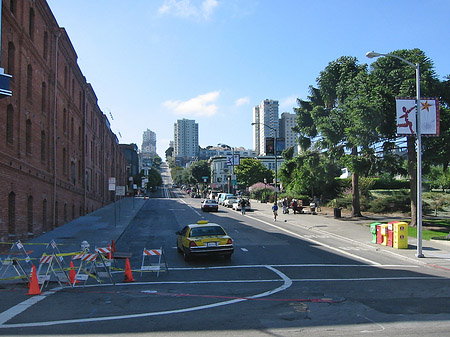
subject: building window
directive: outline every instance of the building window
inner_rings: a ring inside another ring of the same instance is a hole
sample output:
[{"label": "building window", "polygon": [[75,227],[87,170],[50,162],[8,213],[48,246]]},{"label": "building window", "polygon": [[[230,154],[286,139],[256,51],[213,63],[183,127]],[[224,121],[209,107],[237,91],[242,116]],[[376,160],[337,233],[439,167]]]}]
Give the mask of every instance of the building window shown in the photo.
[{"label": "building window", "polygon": [[30,63],[27,67],[27,80],[26,91],[26,95],[27,99],[32,99],[32,67]]},{"label": "building window", "polygon": [[12,144],[13,144],[13,138],[14,132],[13,134],[14,124],[14,112],[13,108],[11,104],[9,104],[7,108],[7,112],[6,129],[6,139],[7,143]]},{"label": "building window", "polygon": [[78,130],[78,142],[79,148],[81,151],[82,147],[82,140],[81,127],[79,127]]},{"label": "building window", "polygon": [[9,236],[15,236],[16,234],[16,226],[15,219],[16,221],[15,202],[15,194],[14,192],[10,192],[8,196],[8,232]]},{"label": "building window", "polygon": [[[13,42],[8,42],[8,58],[7,62],[8,70],[8,74],[13,75],[14,75],[15,61],[15,46]],[[14,76],[10,79],[13,80],[14,80]]]},{"label": "building window", "polygon": [[48,223],[47,214],[47,200],[45,199],[43,200],[42,217],[42,225],[44,230],[47,230],[48,226],[47,221]]},{"label": "building window", "polygon": [[28,236],[32,236],[33,234],[33,215],[34,217],[33,210],[33,197],[31,196],[29,196],[27,200],[27,224]]},{"label": "building window", "polygon": [[47,60],[48,56],[48,33],[46,32],[44,32],[43,49],[43,56],[44,60]]},{"label": "building window", "polygon": [[67,131],[67,112],[65,108],[63,110],[63,131],[65,135]]},{"label": "building window", "polygon": [[46,159],[46,138],[45,131],[42,130],[41,133],[41,162],[43,162],[44,163]]},{"label": "building window", "polygon": [[68,204],[64,203],[64,207],[63,211],[64,215],[63,213],[64,218],[64,222],[65,224],[68,220],[67,205]]},{"label": "building window", "polygon": [[75,162],[72,161],[71,164],[71,177],[73,185],[76,185],[76,173]]},{"label": "building window", "polygon": [[41,96],[42,100],[41,105],[41,110],[42,112],[46,112],[47,94],[46,82],[42,82],[42,88],[41,92],[42,92]]},{"label": "building window", "polygon": [[66,175],[67,173],[67,153],[66,148],[63,148],[63,159],[62,157],[63,163],[63,174]]},{"label": "building window", "polygon": [[16,10],[16,0],[10,0],[10,12],[13,14],[15,14]]},{"label": "building window", "polygon": [[76,205],[72,204],[72,221],[75,217],[75,206]]},{"label": "building window", "polygon": [[33,39],[34,41],[34,32],[35,20],[35,16],[34,9],[32,8],[30,8],[29,15],[29,35],[32,41]]},{"label": "building window", "polygon": [[29,154],[33,153],[32,152],[31,144],[32,134],[31,136],[32,130],[32,124],[30,119],[29,118],[26,122],[26,127],[25,138],[26,136],[25,143],[26,153]]},{"label": "building window", "polygon": [[74,137],[74,119],[73,117],[71,118],[70,135],[71,140],[73,143]]},{"label": "building window", "polygon": [[68,81],[68,70],[67,66],[65,66],[64,71],[64,88],[67,89]]}]

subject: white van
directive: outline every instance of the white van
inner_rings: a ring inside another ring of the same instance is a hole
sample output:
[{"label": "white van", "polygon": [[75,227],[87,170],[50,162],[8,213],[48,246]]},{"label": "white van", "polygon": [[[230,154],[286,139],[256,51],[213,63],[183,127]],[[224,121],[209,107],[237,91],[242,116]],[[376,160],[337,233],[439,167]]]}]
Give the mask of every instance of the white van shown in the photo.
[{"label": "white van", "polygon": [[227,193],[219,193],[218,198],[218,203],[219,205],[223,205],[223,203],[226,197],[229,196],[233,196],[233,194]]}]

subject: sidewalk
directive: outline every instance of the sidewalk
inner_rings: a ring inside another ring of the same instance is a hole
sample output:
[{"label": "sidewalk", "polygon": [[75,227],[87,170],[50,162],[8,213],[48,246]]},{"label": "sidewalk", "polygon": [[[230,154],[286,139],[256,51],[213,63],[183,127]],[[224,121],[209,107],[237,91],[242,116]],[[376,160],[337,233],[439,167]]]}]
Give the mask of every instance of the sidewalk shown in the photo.
[{"label": "sidewalk", "polygon": [[[121,200],[106,206],[84,216],[82,216],[62,226],[41,235],[31,240],[22,242],[31,259],[39,259],[44,252],[51,253],[51,247],[48,246],[53,239],[62,253],[71,252],[76,252],[81,250],[80,246],[82,241],[87,241],[90,245],[90,251],[93,252],[96,247],[106,247],[111,244],[113,239],[116,243],[137,213],[149,199],[127,197]],[[17,275],[11,267],[2,278],[6,278]],[[8,255],[1,255],[2,261]],[[2,269],[0,276],[4,273]],[[25,257],[20,254],[20,258]],[[36,265],[40,264],[35,262]]]},{"label": "sidewalk", "polygon": [[[333,214],[321,213],[316,215],[310,214],[293,214],[291,209],[289,214],[283,214],[279,208],[277,222],[281,223],[286,222],[332,234],[341,236],[365,245],[375,246],[378,250],[401,257],[413,262],[438,268],[450,271],[450,242],[443,242],[435,240],[422,240],[422,248],[423,258],[417,258],[417,239],[413,237],[408,237],[408,249],[395,249],[395,248],[372,243],[372,235],[370,232],[370,224],[374,222],[389,223],[387,222],[401,220],[400,218],[377,215],[359,218],[354,218],[343,216],[340,218],[334,218]],[[251,204],[252,208],[256,214],[260,214],[273,221],[272,204],[268,203],[261,203],[255,200],[251,200]]]}]

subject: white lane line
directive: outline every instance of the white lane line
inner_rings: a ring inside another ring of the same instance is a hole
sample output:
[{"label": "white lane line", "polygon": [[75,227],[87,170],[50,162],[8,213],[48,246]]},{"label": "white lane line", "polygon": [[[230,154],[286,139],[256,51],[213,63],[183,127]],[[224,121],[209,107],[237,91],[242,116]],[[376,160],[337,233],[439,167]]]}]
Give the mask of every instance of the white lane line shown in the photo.
[{"label": "white lane line", "polygon": [[[98,322],[112,320],[136,318],[165,315],[189,312],[218,307],[237,303],[256,298],[265,297],[283,291],[292,285],[292,280],[288,278],[285,274],[270,266],[263,266],[275,273],[280,277],[283,284],[275,289],[251,296],[247,296],[244,298],[236,299],[204,305],[181,309],[177,309],[157,312],[152,312],[137,314],[133,314],[116,316],[89,318],[73,319],[54,321],[50,321],[27,323],[5,324],[4,323],[0,324],[0,328],[15,328],[36,327],[57,325],[64,324],[84,323],[91,322]],[[15,306],[18,307],[30,300],[27,300]],[[9,320],[16,315],[8,317]],[[20,310],[17,314],[21,313],[24,310]],[[153,284],[155,282],[149,282]],[[127,284],[131,286],[131,283]],[[27,308],[31,306],[30,304]]]},{"label": "white lane line", "polygon": [[51,291],[48,291],[30,298],[5,311],[1,313],[0,314],[0,327],[6,322],[16,316],[20,314],[35,304],[43,300],[48,296],[53,294],[57,291],[55,290]]},{"label": "white lane line", "polygon": [[323,279],[292,279],[293,282],[348,282],[355,281],[359,282],[364,281],[396,281],[401,280],[399,281],[416,280],[449,280],[444,277],[436,277],[430,276],[428,277],[383,277],[351,278],[345,278]]},{"label": "white lane line", "polygon": [[248,252],[248,249],[244,248],[241,248],[242,251],[247,252]]},{"label": "white lane line", "polygon": [[363,262],[368,263],[372,265],[377,265],[375,266],[382,265],[379,263],[359,256],[340,249],[321,242],[308,237],[307,236],[296,233],[289,230],[276,225],[254,217],[250,216],[252,218],[269,226],[277,229],[287,233],[291,235],[302,239],[332,250],[336,251],[344,255],[350,256],[352,258],[363,261]]},{"label": "white lane line", "polygon": [[180,200],[186,205],[192,209],[192,212],[193,210],[195,214],[196,213],[199,217],[204,218],[204,216],[199,213],[195,208],[187,203],[187,202],[180,198],[179,200]]}]

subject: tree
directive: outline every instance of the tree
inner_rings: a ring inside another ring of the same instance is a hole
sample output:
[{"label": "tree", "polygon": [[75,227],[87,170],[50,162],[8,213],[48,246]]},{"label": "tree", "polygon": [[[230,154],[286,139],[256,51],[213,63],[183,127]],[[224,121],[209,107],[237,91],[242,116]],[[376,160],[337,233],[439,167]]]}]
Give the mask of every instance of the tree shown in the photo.
[{"label": "tree", "polygon": [[157,189],[155,188],[162,185],[162,178],[160,173],[159,170],[155,169],[156,168],[151,168],[149,171],[147,178],[148,178],[147,188],[153,190]]},{"label": "tree", "polygon": [[167,161],[169,157],[173,157],[174,148],[172,147],[170,147],[166,149],[165,153],[166,161]]},{"label": "tree", "polygon": [[[378,59],[371,66],[370,78],[373,84],[372,93],[373,99],[377,101],[380,113],[385,116],[388,121],[387,126],[383,131],[386,138],[392,139],[396,137],[395,132],[396,127],[395,116],[395,97],[415,97],[416,93],[416,88],[415,69],[406,63],[394,57],[383,57]],[[434,71],[432,61],[426,56],[424,52],[417,48],[410,50],[398,50],[390,53],[401,57],[411,62],[420,64],[421,80],[421,97],[427,97],[438,96],[442,87]],[[417,175],[416,164],[417,153],[415,147],[415,136],[407,136],[408,162],[408,168],[410,179],[411,219],[410,226],[416,226],[417,210]],[[387,127],[390,123],[391,128]]]},{"label": "tree", "polygon": [[208,181],[211,174],[210,167],[208,162],[205,160],[201,160],[193,163],[189,168],[190,174],[193,179],[194,183],[202,183],[204,182],[203,177],[208,177]]},{"label": "tree", "polygon": [[[313,140],[333,158],[341,160],[352,172],[352,216],[361,216],[360,208],[358,178],[367,171],[368,162],[362,154],[368,152],[370,148],[378,139],[378,128],[382,123],[381,116],[376,113],[375,105],[371,102],[370,91],[370,84],[366,65],[360,65],[355,57],[342,57],[329,63],[327,67],[322,71],[317,79],[318,89],[312,89],[309,102],[299,100],[300,106],[297,111],[297,129],[300,133],[300,143],[305,147],[310,145]],[[300,124],[303,120],[306,124]]]},{"label": "tree", "polygon": [[241,160],[239,165],[235,167],[235,171],[238,183],[247,187],[259,182],[264,182],[264,178],[269,183],[273,181],[273,172],[265,167],[259,160],[252,158],[245,158]]}]

